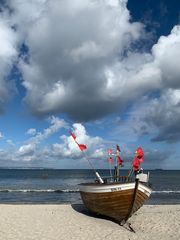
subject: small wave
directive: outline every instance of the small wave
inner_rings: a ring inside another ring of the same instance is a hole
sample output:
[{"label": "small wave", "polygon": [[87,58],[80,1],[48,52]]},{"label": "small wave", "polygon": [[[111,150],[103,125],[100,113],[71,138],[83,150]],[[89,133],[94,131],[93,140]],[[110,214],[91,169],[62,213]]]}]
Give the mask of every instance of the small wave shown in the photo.
[{"label": "small wave", "polygon": [[9,193],[13,192],[18,193],[18,192],[21,193],[34,193],[32,192],[37,193],[54,193],[52,192],[59,193],[72,193],[79,192],[79,190],[77,189],[0,189],[0,193],[4,192],[5,194],[5,192]]},{"label": "small wave", "polygon": [[164,190],[162,191],[154,191],[151,193],[156,193],[163,194],[161,193],[170,194],[171,193],[180,194],[180,191],[176,190],[172,191],[174,190]]},{"label": "small wave", "polygon": [[[12,192],[17,193],[74,193],[79,192],[79,189],[0,189],[0,193],[14,193]],[[160,191],[154,191],[151,193],[156,194],[180,194],[180,190],[164,190]]]}]

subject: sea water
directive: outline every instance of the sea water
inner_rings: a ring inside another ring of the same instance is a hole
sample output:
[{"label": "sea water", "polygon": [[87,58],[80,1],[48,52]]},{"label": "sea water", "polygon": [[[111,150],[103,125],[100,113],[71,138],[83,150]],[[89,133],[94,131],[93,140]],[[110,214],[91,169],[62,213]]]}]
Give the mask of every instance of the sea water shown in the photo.
[{"label": "sea water", "polygon": [[[60,204],[69,203],[71,204],[82,203],[81,200],[78,188],[78,184],[88,182],[94,181],[95,175],[92,170],[79,170],[75,169],[71,170],[47,169],[0,169],[0,203],[50,203],[54,204],[56,203]],[[149,170],[150,174],[150,182],[152,186],[153,191],[151,196],[147,203],[148,204],[180,204],[180,170]],[[109,170],[98,170],[102,177],[109,175]],[[122,175],[127,175],[128,170],[123,170],[119,173]]]}]

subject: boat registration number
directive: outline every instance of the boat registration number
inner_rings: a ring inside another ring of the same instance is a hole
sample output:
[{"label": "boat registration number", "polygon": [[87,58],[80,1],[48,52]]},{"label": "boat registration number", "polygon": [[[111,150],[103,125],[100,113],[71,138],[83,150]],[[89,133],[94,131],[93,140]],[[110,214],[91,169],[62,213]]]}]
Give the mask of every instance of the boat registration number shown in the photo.
[{"label": "boat registration number", "polygon": [[111,188],[111,192],[113,192],[121,190],[121,187],[116,187],[118,188]]}]

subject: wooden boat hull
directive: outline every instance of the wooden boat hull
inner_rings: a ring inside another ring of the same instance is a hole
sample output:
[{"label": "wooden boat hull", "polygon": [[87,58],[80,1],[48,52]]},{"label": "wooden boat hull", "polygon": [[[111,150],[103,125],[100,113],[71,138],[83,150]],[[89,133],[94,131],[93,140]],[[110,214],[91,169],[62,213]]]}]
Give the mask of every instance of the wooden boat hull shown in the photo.
[{"label": "wooden boat hull", "polygon": [[81,197],[85,206],[91,211],[95,213],[110,217],[120,222],[124,220],[126,221],[131,215],[139,209],[150,196],[152,190],[146,186],[142,182],[137,184],[136,194],[135,191],[136,183],[114,183],[110,184],[83,184],[79,185]]}]

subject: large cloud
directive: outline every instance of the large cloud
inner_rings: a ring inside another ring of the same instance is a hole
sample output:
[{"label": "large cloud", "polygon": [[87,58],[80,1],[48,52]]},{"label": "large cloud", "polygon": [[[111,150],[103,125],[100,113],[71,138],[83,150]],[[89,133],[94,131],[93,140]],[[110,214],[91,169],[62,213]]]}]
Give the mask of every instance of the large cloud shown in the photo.
[{"label": "large cloud", "polygon": [[[180,127],[179,123],[180,119],[180,71],[178,59],[180,59],[180,26],[175,26],[172,30],[170,35],[166,37],[160,37],[160,38],[157,44],[152,47],[152,52],[154,59],[152,65],[154,65],[154,71],[158,69],[160,73],[161,78],[160,79],[159,97],[153,95],[153,99],[149,98],[144,101],[141,105],[140,110],[135,111],[135,114],[139,120],[135,122],[137,122],[136,126],[141,126],[141,130],[144,129],[146,133],[152,133],[152,127],[154,126],[156,130],[156,133],[152,140],[155,141],[164,141],[170,143],[180,141]],[[141,132],[140,129],[136,129],[136,132]]]},{"label": "large cloud", "polygon": [[180,77],[179,79],[180,73],[179,63],[180,55],[180,25],[177,25],[172,29],[171,34],[165,37],[165,36],[160,37],[158,43],[153,46],[152,51],[153,55],[155,59],[155,63],[160,70],[161,70],[162,76],[162,80],[163,84],[166,88],[170,88],[179,89],[180,87]]},{"label": "large cloud", "polygon": [[[2,12],[0,8],[0,111],[2,111],[4,103],[8,100],[9,96],[9,91],[14,89],[13,88],[13,84],[7,80],[8,76],[15,61],[17,57],[18,51],[17,52],[18,42],[18,37],[15,32],[10,21],[8,19],[8,12],[4,9]],[[1,3],[0,6],[1,8]]]},{"label": "large cloud", "polygon": [[151,139],[151,140],[155,142],[159,142],[163,141],[169,143],[174,143],[180,141],[180,128],[179,124],[180,118],[180,89],[167,89],[169,90],[164,90],[160,97],[155,97],[152,99],[145,97],[136,103],[133,107],[129,114],[128,118],[125,122],[121,122],[118,132],[121,132],[122,138],[126,135],[125,139],[129,141],[135,141],[144,135],[148,135]]},{"label": "large cloud", "polygon": [[[64,113],[76,120],[87,120],[99,118],[117,110],[125,108],[129,103],[134,104],[137,100],[144,101],[144,95],[148,96],[144,105],[144,113],[134,130],[143,134],[148,132],[149,127],[155,127],[157,134],[152,138],[156,141],[164,141],[173,142],[179,139],[177,132],[179,132],[178,123],[179,115],[178,108],[172,101],[166,102],[164,98],[179,94],[180,83],[179,79],[180,71],[177,60],[180,56],[180,26],[175,26],[167,37],[161,36],[159,40],[152,48],[150,53],[141,52],[134,48],[136,42],[141,40],[145,35],[142,24],[131,21],[126,0],[97,0],[93,1],[89,0],[82,1],[78,0],[73,1],[67,0],[58,1],[40,0],[33,1],[9,0],[8,3],[12,10],[11,21],[15,26],[17,36],[27,45],[27,52],[20,56],[19,68],[23,76],[23,85],[27,91],[25,99],[34,114],[42,116],[54,113]],[[164,120],[159,124],[157,118],[148,113],[160,111],[159,117]],[[176,113],[171,121],[167,117],[169,111],[171,116],[172,108]],[[159,96],[154,101],[154,93],[158,92]],[[15,32],[10,28],[10,32]]]},{"label": "large cloud", "polygon": [[[53,112],[62,112],[66,113],[75,119],[86,120],[97,118],[115,110],[121,98],[121,93],[112,98],[112,93],[118,81],[118,87],[127,88],[123,86],[124,80],[118,77],[113,81],[114,88],[109,87],[111,81],[110,77],[112,65],[117,65],[131,45],[143,35],[143,26],[139,23],[131,23],[129,12],[126,7],[126,1],[94,1],[86,0],[82,2],[78,0],[73,1],[36,1],[28,3],[20,0],[11,1],[11,6],[14,11],[14,20],[18,27],[19,32],[24,36],[25,43],[28,47],[29,51],[29,57],[28,61],[20,61],[20,67],[24,79],[23,84],[27,90],[26,100],[34,113],[38,115],[44,115]],[[27,9],[32,13],[31,18],[26,16]]]},{"label": "large cloud", "polygon": [[[121,91],[122,102],[135,99],[134,103],[131,106],[130,110],[125,112],[129,115],[124,122],[122,120],[120,127],[121,136],[130,141],[134,141],[142,135],[149,135],[153,141],[162,141],[170,143],[174,143],[180,141],[180,129],[179,125],[180,117],[180,71],[178,59],[180,59],[180,26],[178,25],[174,27],[169,35],[160,37],[159,41],[153,46],[151,54],[131,54],[129,57],[118,63],[116,68],[112,68],[109,72],[111,79],[112,97],[118,96],[119,92]],[[118,79],[117,76],[123,80],[120,82],[118,81],[114,86],[114,82]],[[120,87],[124,80],[125,89]]]},{"label": "large cloud", "polygon": [[169,89],[162,95],[159,101],[155,100],[151,101],[150,107],[151,111],[147,114],[146,119],[146,121],[152,123],[157,127],[158,131],[156,135],[153,139],[153,141],[165,141],[171,143],[175,142],[180,141],[180,124],[179,126],[180,118],[180,89],[177,90]]},{"label": "large cloud", "polygon": [[[132,44],[144,37],[143,25],[139,23],[131,23],[125,0],[117,1],[92,1],[88,0],[84,1],[56,1],[40,0],[28,3],[21,0],[11,1],[11,6],[14,10],[14,22],[16,22],[19,31],[24,38],[25,43],[28,47],[29,58],[25,62],[22,58],[19,65],[23,75],[23,84],[27,90],[26,101],[29,105],[33,113],[37,115],[44,115],[52,113],[65,113],[77,120],[88,120],[98,118],[125,106],[128,103],[148,92],[158,89],[172,87],[178,87],[179,68],[176,59],[180,56],[179,35],[180,31],[178,25],[174,28],[169,36],[160,38],[157,44],[153,46],[152,53],[139,53],[132,50]],[[33,15],[27,18],[27,11],[33,12]]]}]

